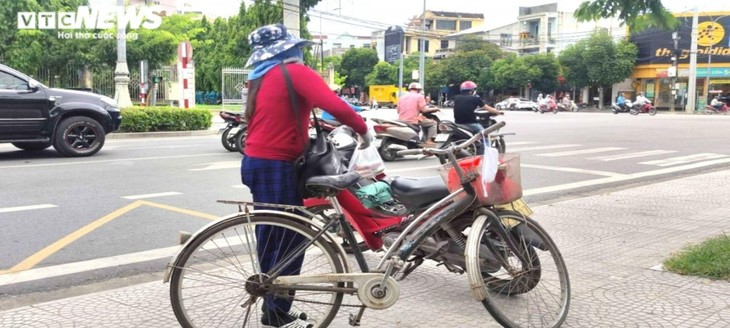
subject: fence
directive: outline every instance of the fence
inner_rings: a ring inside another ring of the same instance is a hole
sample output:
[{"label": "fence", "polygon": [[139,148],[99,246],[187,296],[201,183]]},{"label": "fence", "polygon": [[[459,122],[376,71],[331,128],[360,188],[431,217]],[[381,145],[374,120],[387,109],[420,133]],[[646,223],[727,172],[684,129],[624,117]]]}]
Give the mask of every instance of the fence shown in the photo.
[{"label": "fence", "polygon": [[238,68],[226,67],[222,69],[222,76],[221,97],[222,107],[226,108],[227,107],[241,109],[244,107],[248,91],[246,87],[247,78],[250,70]]},{"label": "fence", "polygon": [[[73,89],[82,89],[86,90],[90,87],[93,92],[111,97],[113,98],[115,93],[114,67],[105,66],[91,67],[68,65],[64,67],[42,68],[38,69],[31,77],[50,87]],[[171,93],[171,83],[177,81],[177,68],[174,66],[166,66],[159,69],[152,71],[151,75],[160,76],[163,78],[156,91],[158,102],[170,102],[169,96]],[[140,91],[139,87],[140,81],[139,69],[130,64],[131,68],[129,77],[130,79],[128,86],[131,98],[133,102],[140,102]]]}]

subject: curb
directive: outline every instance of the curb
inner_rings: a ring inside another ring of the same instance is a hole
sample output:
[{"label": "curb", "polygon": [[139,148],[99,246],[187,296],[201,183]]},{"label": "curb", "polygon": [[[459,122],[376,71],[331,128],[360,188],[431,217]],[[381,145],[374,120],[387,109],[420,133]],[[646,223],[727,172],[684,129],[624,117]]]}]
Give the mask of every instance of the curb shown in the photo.
[{"label": "curb", "polygon": [[214,135],[218,133],[218,128],[214,129],[201,130],[187,131],[168,131],[152,132],[120,133],[111,133],[106,136],[107,139],[115,139],[138,138],[165,137],[175,137],[198,136],[203,136]]}]

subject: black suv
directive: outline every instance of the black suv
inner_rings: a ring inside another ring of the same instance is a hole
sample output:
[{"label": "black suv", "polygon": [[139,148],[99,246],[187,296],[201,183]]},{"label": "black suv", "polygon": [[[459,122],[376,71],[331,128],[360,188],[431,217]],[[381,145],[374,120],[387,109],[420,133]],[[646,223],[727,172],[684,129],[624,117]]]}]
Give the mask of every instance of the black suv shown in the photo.
[{"label": "black suv", "polygon": [[108,97],[88,92],[50,88],[27,76],[7,66],[0,64],[0,143],[11,143],[18,148],[31,151],[44,150],[52,145],[63,156],[91,156],[102,148],[107,134],[117,130],[121,123],[120,111],[114,100]]}]

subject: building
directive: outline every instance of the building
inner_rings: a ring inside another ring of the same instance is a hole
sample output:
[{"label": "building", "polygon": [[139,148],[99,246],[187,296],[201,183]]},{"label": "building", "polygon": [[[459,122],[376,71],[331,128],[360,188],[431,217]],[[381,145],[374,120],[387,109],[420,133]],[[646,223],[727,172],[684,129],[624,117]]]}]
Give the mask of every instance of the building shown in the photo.
[{"label": "building", "polygon": [[[678,47],[676,52],[678,63],[676,73],[673,67],[672,57],[676,55],[671,31],[651,29],[632,34],[630,40],[636,44],[639,49],[636,65],[630,79],[621,85],[621,90],[633,94],[642,90],[646,97],[652,100],[657,107],[668,108],[674,99],[676,108],[683,108],[686,104],[689,79],[689,56],[691,44],[692,13],[687,14],[675,14],[680,20]],[[727,95],[730,91],[730,11],[721,12],[701,13],[698,22],[696,86],[697,94],[696,108],[702,110],[710,97],[720,93]],[[672,82],[676,78],[676,98],[672,94]]]},{"label": "building", "polygon": [[341,55],[351,48],[373,48],[372,40],[373,41],[371,36],[356,36],[345,33],[340,35],[313,35],[312,40],[318,44],[322,44],[321,50],[319,46],[315,47],[314,56],[321,56],[320,51],[324,52],[324,57]]},{"label": "building", "polygon": [[436,11],[427,11],[420,16],[411,18],[404,32],[404,39],[403,54],[408,55],[419,52],[422,38],[425,38],[424,46],[426,55],[430,57],[434,57],[441,54],[440,49],[448,49],[450,44],[449,40],[445,38],[451,34],[470,29],[483,26],[484,22],[484,14]]}]

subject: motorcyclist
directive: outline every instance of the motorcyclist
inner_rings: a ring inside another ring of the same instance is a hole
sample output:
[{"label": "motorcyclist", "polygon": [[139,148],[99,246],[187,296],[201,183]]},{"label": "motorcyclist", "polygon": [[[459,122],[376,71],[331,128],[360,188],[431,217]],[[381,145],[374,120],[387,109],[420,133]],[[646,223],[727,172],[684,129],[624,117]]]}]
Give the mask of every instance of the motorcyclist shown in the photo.
[{"label": "motorcyclist", "polygon": [[717,95],[712,99],[711,104],[711,105],[715,110],[719,111],[723,111],[727,109],[725,103],[719,100],[719,95]]},{"label": "motorcyclist", "polygon": [[623,110],[626,110],[626,100],[624,94],[625,93],[619,93],[619,94],[616,100],[616,105]]},{"label": "motorcyclist", "polygon": [[408,86],[409,92],[398,99],[397,107],[397,111],[399,115],[399,120],[409,124],[419,126],[426,130],[422,141],[425,146],[435,146],[435,144],[432,140],[436,133],[437,129],[436,121],[427,118],[422,115],[435,110],[431,109],[428,109],[424,95],[420,93],[422,87],[420,83],[414,82]]},{"label": "motorcyclist", "polygon": [[639,92],[639,93],[637,96],[635,103],[641,106],[643,106],[646,104],[651,104],[651,101],[647,98],[644,96],[644,92]]},{"label": "motorcyclist", "polygon": [[[455,123],[466,126],[475,134],[480,132],[484,129],[478,122],[476,115],[475,110],[481,109],[495,115],[503,115],[504,113],[484,103],[480,97],[476,95],[477,84],[471,81],[466,81],[461,84],[460,88],[461,94],[454,97],[454,113]],[[482,154],[483,152],[482,146],[480,143],[477,150],[478,154]]]}]

